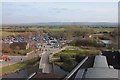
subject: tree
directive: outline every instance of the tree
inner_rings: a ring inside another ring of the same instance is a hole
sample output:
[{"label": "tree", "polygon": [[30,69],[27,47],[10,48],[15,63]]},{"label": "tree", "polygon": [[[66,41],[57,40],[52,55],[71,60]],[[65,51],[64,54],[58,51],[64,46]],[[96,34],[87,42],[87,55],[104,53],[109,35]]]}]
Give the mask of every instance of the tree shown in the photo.
[{"label": "tree", "polygon": [[62,62],[69,62],[71,60],[71,56],[68,54],[60,54],[60,58]]}]

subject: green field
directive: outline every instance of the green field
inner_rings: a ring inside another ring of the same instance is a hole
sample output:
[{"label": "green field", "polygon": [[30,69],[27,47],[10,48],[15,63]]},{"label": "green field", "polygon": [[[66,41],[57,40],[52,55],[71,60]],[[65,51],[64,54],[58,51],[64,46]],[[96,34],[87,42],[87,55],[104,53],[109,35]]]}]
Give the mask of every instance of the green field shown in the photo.
[{"label": "green field", "polygon": [[16,64],[11,65],[1,68],[0,69],[0,74],[2,74],[14,72],[18,70],[22,69],[27,65],[24,63],[18,63]]},{"label": "green field", "polygon": [[115,30],[117,28],[93,28],[95,32],[111,32]]},{"label": "green field", "polygon": [[62,54],[67,54],[72,56],[73,55],[79,54],[80,55],[85,55],[86,56],[91,54],[95,55],[93,54],[99,54],[99,50],[95,50],[83,49],[82,49],[78,47],[70,46],[68,47],[64,50],[59,53],[54,54],[55,57],[59,57],[61,53]]},{"label": "green field", "polygon": [[[32,31],[37,33],[40,32],[44,31],[47,32],[52,32],[56,34],[60,33],[58,34],[60,34],[64,32],[68,33],[69,34],[76,32],[78,34],[79,33],[83,34],[85,33],[89,33],[93,32],[91,33],[96,32],[110,32],[114,31],[115,28],[91,28],[93,27],[89,28],[91,27],[86,27],[72,26],[59,26],[61,27],[57,26],[47,26],[41,27],[43,26],[39,27],[41,26],[35,26],[29,27],[30,26],[26,27],[8,27],[2,28],[3,32],[2,30],[2,36],[5,37],[11,35],[13,35],[13,31],[16,36],[19,35],[26,35],[22,33],[25,33],[27,31],[29,35],[31,33],[28,31]],[[18,31],[26,31],[21,33],[19,32],[16,31]],[[16,32],[14,32],[15,30]]]}]

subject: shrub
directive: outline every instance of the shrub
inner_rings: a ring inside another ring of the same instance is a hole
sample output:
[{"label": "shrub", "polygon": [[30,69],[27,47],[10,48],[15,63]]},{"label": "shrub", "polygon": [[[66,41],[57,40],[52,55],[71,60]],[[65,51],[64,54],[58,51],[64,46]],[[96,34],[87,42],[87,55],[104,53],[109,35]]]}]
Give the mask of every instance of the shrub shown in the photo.
[{"label": "shrub", "polygon": [[19,54],[21,54],[20,50],[18,53]]},{"label": "shrub", "polygon": [[76,54],[75,59],[77,62],[81,62],[85,57],[86,56],[81,56],[80,54]]},{"label": "shrub", "polygon": [[9,50],[6,49],[2,49],[2,52],[5,53],[9,53]]},{"label": "shrub", "polygon": [[16,53],[15,49],[13,52],[14,53]]},{"label": "shrub", "polygon": [[70,72],[72,69],[73,71],[73,69],[77,64],[77,62],[76,62],[71,59],[69,59],[69,62],[64,62],[60,67],[66,71]]},{"label": "shrub", "polygon": [[72,57],[68,54],[60,54],[60,58],[62,62],[69,62],[69,61],[71,58]]},{"label": "shrub", "polygon": [[94,40],[88,39],[77,39],[73,41],[70,43],[70,44],[74,46],[87,46],[98,47],[102,47],[102,45],[98,43]]}]

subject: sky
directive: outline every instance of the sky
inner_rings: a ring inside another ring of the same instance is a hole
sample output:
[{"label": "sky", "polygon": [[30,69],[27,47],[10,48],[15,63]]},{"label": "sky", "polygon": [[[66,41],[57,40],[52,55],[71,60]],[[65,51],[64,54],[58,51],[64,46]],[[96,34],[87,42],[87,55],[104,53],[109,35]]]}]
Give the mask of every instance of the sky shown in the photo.
[{"label": "sky", "polygon": [[119,2],[119,0],[1,0],[1,2]]},{"label": "sky", "polygon": [[2,14],[2,24],[16,24],[29,23],[33,23],[50,22],[117,22],[118,20],[118,3],[116,2],[18,2],[2,2],[2,13],[0,13],[1,16]]}]

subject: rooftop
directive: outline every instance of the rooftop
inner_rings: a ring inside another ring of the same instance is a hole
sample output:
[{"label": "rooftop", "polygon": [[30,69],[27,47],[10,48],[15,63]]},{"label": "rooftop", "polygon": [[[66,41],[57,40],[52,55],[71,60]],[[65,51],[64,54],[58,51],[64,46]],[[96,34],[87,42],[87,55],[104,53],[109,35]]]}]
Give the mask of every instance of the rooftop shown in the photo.
[{"label": "rooftop", "polygon": [[108,79],[106,80],[110,79],[114,79],[112,78],[116,79],[120,79],[119,70],[112,68],[109,67],[107,61],[106,57],[101,55],[97,55],[95,58],[93,67],[91,68],[83,69],[79,69],[75,77],[75,79],[79,80],[84,79],[92,79],[90,80],[94,79],[97,80],[97,79],[101,80],[106,79],[104,80]]}]

